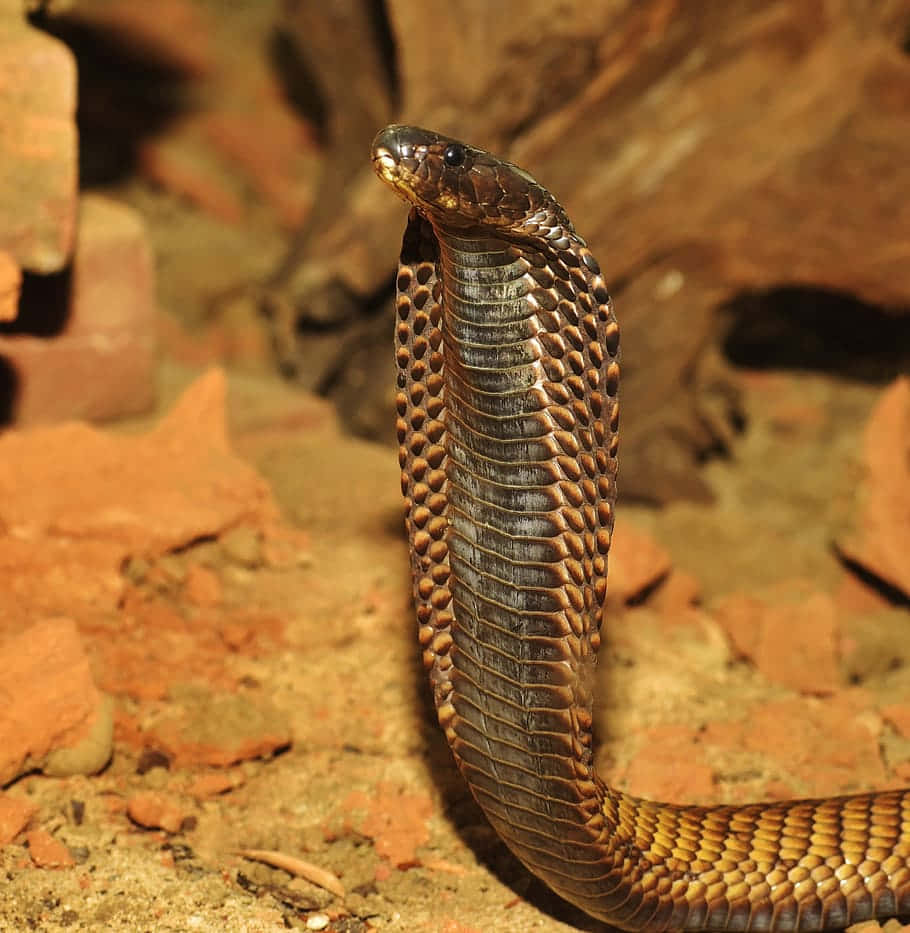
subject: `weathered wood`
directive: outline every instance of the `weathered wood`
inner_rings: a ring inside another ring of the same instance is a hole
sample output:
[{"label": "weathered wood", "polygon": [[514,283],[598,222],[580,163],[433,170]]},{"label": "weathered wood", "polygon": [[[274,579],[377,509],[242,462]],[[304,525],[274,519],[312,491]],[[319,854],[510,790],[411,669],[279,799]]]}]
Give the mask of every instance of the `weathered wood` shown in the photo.
[{"label": "weathered wood", "polygon": [[[720,332],[718,308],[741,291],[791,285],[845,292],[897,311],[910,306],[910,61],[902,46],[910,26],[910,0],[856,3],[840,0],[802,4],[746,0],[720,5],[594,0],[525,4],[519,17],[510,6],[471,0],[389,0],[388,11],[396,46],[403,121],[431,126],[512,157],[557,194],[613,282],[624,330],[624,492],[662,498],[705,491],[678,486],[684,471],[671,468],[723,437],[705,416],[695,388],[701,350]],[[299,281],[335,281],[354,294],[373,294],[393,271],[404,210],[368,177],[366,165],[325,233],[313,242]],[[382,386],[388,371],[377,363],[357,376]]]}]

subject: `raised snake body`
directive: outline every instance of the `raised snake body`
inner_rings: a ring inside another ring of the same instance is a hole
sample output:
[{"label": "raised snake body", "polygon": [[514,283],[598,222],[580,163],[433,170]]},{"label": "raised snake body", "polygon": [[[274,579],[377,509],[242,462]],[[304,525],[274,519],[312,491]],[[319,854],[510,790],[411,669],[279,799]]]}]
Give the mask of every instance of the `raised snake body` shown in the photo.
[{"label": "raised snake body", "polygon": [[479,149],[419,128],[390,125],[373,141],[372,160],[378,175],[412,204],[397,277],[398,434],[420,642],[441,723],[460,769],[490,822],[519,859],[565,899],[625,930],[834,930],[864,919],[910,913],[910,791],[732,807],[682,807],[641,800],[611,789],[598,779],[592,767],[592,680],[604,602],[614,505],[618,430],[618,327],[599,267],[556,200],[524,171]]}]

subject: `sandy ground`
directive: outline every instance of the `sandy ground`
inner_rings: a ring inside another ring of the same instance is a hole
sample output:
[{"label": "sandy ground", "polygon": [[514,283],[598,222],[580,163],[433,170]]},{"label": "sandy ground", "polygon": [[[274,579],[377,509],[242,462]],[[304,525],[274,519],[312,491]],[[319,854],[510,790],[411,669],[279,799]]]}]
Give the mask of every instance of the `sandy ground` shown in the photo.
[{"label": "sandy ground", "polygon": [[[0,898],[0,930],[270,931],[283,929],[477,931],[599,929],[532,879],[497,840],[463,786],[437,727],[415,650],[395,457],[391,450],[341,436],[326,405],[261,377],[234,376],[227,403],[232,446],[265,480],[280,513],[193,540],[151,559],[124,563],[117,605],[100,619],[89,609],[75,613],[96,682],[115,697],[116,725],[112,763],[98,776],[55,778],[32,772],[11,783],[4,794],[37,806],[29,827],[49,832],[72,856],[69,868],[39,867],[23,833],[0,850],[6,880]],[[834,383],[821,378],[754,374],[744,380],[750,423],[731,460],[711,463],[706,474],[719,495],[714,507],[678,505],[661,512],[627,506],[619,519],[639,545],[628,549],[618,585],[674,570],[612,613],[599,666],[598,763],[606,777],[635,792],[706,802],[842,792],[910,780],[910,736],[900,734],[902,710],[910,703],[910,610],[889,603],[845,570],[830,545],[848,518],[859,468],[860,432],[882,390]],[[242,857],[242,850],[270,850],[333,873],[343,887],[343,897],[292,873]],[[162,412],[197,374],[170,366],[162,369]],[[138,806],[153,792],[157,807],[173,814],[166,832]],[[785,652],[743,639],[743,631],[763,631],[770,642],[791,638]],[[148,423],[128,425],[118,437],[141,437]]]}]

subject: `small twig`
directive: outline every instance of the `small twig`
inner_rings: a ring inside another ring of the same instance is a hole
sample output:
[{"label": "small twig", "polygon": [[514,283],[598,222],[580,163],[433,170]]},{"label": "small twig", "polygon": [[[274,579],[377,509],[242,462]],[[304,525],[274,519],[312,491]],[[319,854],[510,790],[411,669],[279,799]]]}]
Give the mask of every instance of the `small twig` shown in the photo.
[{"label": "small twig", "polygon": [[336,875],[314,864],[280,852],[268,850],[246,849],[238,850],[235,854],[247,859],[259,862],[285,871],[294,876],[303,878],[343,899],[345,895],[345,889]]}]

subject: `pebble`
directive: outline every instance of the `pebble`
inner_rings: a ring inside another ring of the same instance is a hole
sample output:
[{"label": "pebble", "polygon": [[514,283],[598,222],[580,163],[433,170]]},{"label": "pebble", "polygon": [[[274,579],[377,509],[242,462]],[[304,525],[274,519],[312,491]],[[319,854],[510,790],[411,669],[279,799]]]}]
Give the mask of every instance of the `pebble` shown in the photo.
[{"label": "pebble", "polygon": [[73,858],[67,847],[44,829],[36,829],[27,833],[26,839],[32,861],[39,868],[71,868],[75,863]]},{"label": "pebble", "polygon": [[186,814],[184,808],[169,795],[154,791],[144,791],[136,794],[128,801],[127,812],[131,820],[142,827],[149,828],[159,828],[171,833],[176,833],[180,831],[183,825]]},{"label": "pebble", "polygon": [[25,829],[31,819],[37,812],[37,806],[29,801],[0,792],[0,846],[10,843],[21,831]]}]

